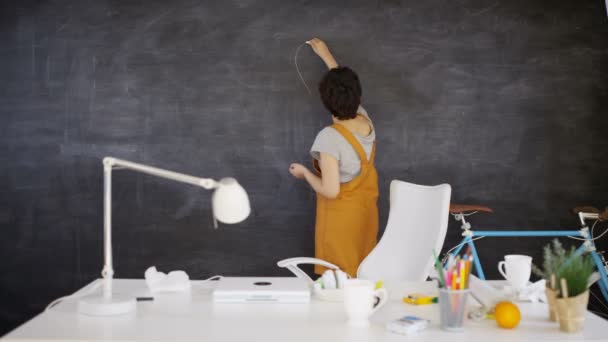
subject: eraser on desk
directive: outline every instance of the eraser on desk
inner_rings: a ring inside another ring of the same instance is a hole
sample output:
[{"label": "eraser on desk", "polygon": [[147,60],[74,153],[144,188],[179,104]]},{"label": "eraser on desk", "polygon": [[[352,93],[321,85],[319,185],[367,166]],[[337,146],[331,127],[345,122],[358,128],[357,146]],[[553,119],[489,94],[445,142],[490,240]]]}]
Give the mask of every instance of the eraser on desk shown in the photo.
[{"label": "eraser on desk", "polygon": [[427,327],[430,322],[429,320],[415,316],[404,316],[404,317],[397,319],[387,323],[386,326],[387,331],[399,334],[406,335],[418,332],[427,328]]},{"label": "eraser on desk", "polygon": [[136,301],[140,302],[141,301],[154,301],[154,297],[136,297]]}]

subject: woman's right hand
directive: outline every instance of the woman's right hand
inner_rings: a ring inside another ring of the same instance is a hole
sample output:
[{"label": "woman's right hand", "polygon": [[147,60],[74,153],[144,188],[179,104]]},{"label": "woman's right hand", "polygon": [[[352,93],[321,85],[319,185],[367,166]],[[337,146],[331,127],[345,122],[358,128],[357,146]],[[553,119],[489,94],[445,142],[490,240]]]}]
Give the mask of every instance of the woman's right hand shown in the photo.
[{"label": "woman's right hand", "polygon": [[337,67],[338,65],[330,51],[325,42],[318,38],[313,38],[307,42],[311,47],[316,54],[323,60],[330,70],[331,69]]},{"label": "woman's right hand", "polygon": [[328,56],[332,56],[325,42],[318,38],[312,38],[311,40],[307,41],[307,42],[318,56],[323,59]]}]

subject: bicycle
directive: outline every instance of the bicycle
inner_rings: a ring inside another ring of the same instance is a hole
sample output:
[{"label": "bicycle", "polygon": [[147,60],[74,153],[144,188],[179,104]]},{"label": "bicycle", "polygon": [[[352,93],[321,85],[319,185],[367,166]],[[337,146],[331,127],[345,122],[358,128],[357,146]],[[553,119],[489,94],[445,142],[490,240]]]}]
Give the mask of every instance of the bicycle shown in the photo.
[{"label": "bicycle", "polygon": [[[456,221],[461,222],[463,240],[457,245],[446,252],[446,258],[450,253],[455,257],[465,245],[470,246],[471,252],[473,256],[473,266],[478,278],[485,281],[485,277],[478,254],[475,247],[474,241],[486,237],[566,237],[583,241],[581,245],[577,248],[575,252],[565,263],[585,252],[589,252],[600,276],[598,281],[598,285],[606,303],[608,303],[608,264],[604,258],[603,253],[596,250],[594,241],[602,237],[608,230],[608,228],[598,236],[594,236],[594,228],[598,221],[608,221],[608,207],[602,212],[593,207],[579,207],[572,209],[578,216],[582,227],[578,230],[557,230],[559,231],[547,230],[532,231],[524,230],[496,231],[476,231],[472,229],[471,224],[464,218],[479,212],[493,213],[492,209],[486,206],[476,205],[451,204],[449,211]],[[589,227],[586,222],[589,220],[595,220],[590,232]],[[597,296],[590,291],[597,299],[601,301]]]}]

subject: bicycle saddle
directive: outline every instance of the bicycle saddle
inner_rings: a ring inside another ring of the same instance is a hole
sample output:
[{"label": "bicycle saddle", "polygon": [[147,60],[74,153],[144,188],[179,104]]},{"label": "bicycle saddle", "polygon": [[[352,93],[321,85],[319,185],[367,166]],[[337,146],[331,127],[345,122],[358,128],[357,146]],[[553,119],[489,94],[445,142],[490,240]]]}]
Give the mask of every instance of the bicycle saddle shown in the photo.
[{"label": "bicycle saddle", "polygon": [[600,213],[600,212],[596,207],[590,206],[578,206],[571,209],[574,214],[578,214],[579,212],[592,213]]},{"label": "bicycle saddle", "polygon": [[488,207],[479,205],[457,204],[452,203],[449,208],[449,212],[452,214],[466,213],[478,211],[481,212],[493,213],[492,209]]},{"label": "bicycle saddle", "polygon": [[574,214],[578,214],[579,212],[590,213],[599,214],[599,219],[602,220],[608,220],[608,207],[606,207],[603,211],[599,212],[601,211],[595,207],[591,206],[582,206],[578,207],[575,207],[571,209]]}]

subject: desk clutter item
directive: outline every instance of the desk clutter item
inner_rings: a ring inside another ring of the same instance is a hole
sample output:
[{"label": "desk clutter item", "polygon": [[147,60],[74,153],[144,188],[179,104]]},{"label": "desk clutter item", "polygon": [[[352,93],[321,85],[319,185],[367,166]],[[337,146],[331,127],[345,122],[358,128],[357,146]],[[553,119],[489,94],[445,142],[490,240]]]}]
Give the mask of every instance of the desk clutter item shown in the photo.
[{"label": "desk clutter item", "polygon": [[344,306],[349,326],[364,327],[369,325],[369,317],[388,302],[388,291],[384,288],[376,289],[373,281],[361,279],[347,279],[344,285]]},{"label": "desk clutter item", "polygon": [[561,331],[572,333],[573,332],[578,332],[584,328],[585,314],[587,310],[587,306],[589,299],[589,291],[582,292],[583,293],[573,297],[560,298],[556,299],[556,314],[560,327]]},{"label": "desk clutter item", "polygon": [[473,261],[473,257],[469,248],[464,256],[454,256],[450,254],[447,262],[443,267],[434,249],[433,254],[435,260],[435,264],[436,270],[439,276],[439,291],[440,325],[443,330],[450,331],[463,331],[463,324],[465,313],[466,302],[469,292],[470,278],[470,274]]},{"label": "desk clutter item", "polygon": [[459,290],[454,290],[447,288],[439,288],[439,295],[440,317],[440,323],[441,329],[448,331],[463,331],[463,326],[465,311],[466,301],[469,293],[469,289]]},{"label": "desk clutter item", "polygon": [[[305,257],[298,257],[282,260],[276,263],[278,266],[289,270],[299,278],[307,282],[311,288],[315,297],[321,300],[335,302],[341,302],[344,298],[344,293],[342,289],[342,286],[348,278],[347,274],[339,269],[339,267],[335,265],[320,259]],[[321,265],[328,268],[320,278],[314,281],[303,271],[297,266],[300,264],[306,264]]]},{"label": "desk clutter item", "polygon": [[330,270],[325,271],[322,276],[318,279],[319,283],[323,289],[342,289],[344,286],[346,281],[349,277],[346,273],[340,270]]},{"label": "desk clutter item", "polygon": [[[323,301],[338,302],[344,301],[345,295],[344,286],[352,280],[362,280],[360,279],[350,279],[349,275],[341,270],[335,265],[320,259],[305,257],[297,257],[282,260],[276,263],[279,267],[286,268],[298,277],[308,283],[315,297]],[[320,265],[329,268],[315,282],[303,271],[297,266],[301,264],[305,264]],[[377,282],[368,281],[372,284],[372,290],[381,290],[378,292],[387,292],[383,287],[383,283],[381,280]]]},{"label": "desk clutter item", "polygon": [[419,317],[413,316],[405,316],[398,319],[391,321],[386,324],[386,330],[390,332],[403,335],[407,335],[419,332],[427,328],[430,322],[430,321]]},{"label": "desk clutter item", "polygon": [[436,296],[426,294],[414,293],[415,294],[410,294],[405,297],[403,297],[403,302],[414,305],[424,305],[438,303],[438,297]]},{"label": "desk clutter item", "polygon": [[344,299],[344,293],[343,289],[324,289],[319,286],[318,287],[316,283],[313,288],[313,295],[317,298],[324,301],[333,302],[342,302]]},{"label": "desk clutter item", "polygon": [[546,287],[545,292],[546,297],[547,301],[546,302],[548,305],[549,315],[549,319],[554,322],[558,321],[557,320],[556,303],[555,303],[557,295],[557,291],[553,288],[549,287]]},{"label": "desk clutter item", "polygon": [[[534,267],[535,273],[545,278],[545,291],[549,308],[549,316],[551,321],[558,321],[561,331],[572,333],[583,330],[589,297],[589,287],[599,280],[601,281],[601,276],[595,272],[596,268],[591,253],[580,248],[576,251],[573,246],[568,252],[557,238],[544,247],[542,268]],[[584,223],[584,213],[578,212],[582,223]],[[603,283],[599,283],[600,289]]]},{"label": "desk clutter item", "polygon": [[499,302],[507,300],[519,302],[530,302],[534,303],[539,302],[547,302],[549,296],[545,293],[546,283],[544,279],[527,285],[519,291],[515,291],[509,284],[504,285],[502,281],[490,281],[482,280],[470,274],[469,279],[469,287],[477,300],[483,305],[488,308],[492,308]]},{"label": "desk clutter item", "polygon": [[434,249],[433,254],[435,261],[435,265],[436,271],[439,276],[439,287],[454,290],[461,290],[468,289],[470,280],[470,275],[473,262],[473,257],[469,248],[464,256],[454,256],[450,254],[446,263],[443,267]]},{"label": "desk clutter item", "polygon": [[217,285],[213,292],[213,301],[217,303],[307,303],[310,301],[310,290],[309,286],[305,280],[295,277],[224,277],[216,283]]},{"label": "desk clutter item", "polygon": [[516,305],[508,301],[504,301],[499,303],[495,306],[493,315],[496,322],[501,328],[508,329],[512,329],[516,327],[519,323],[521,316],[519,309]]},{"label": "desk clutter item", "polygon": [[344,293],[343,289],[346,281],[349,277],[346,273],[338,269],[329,269],[324,272],[323,275],[316,280],[313,285],[313,292],[320,300],[339,302],[344,300]]},{"label": "desk clutter item", "polygon": [[145,272],[145,281],[151,293],[166,292],[183,292],[190,291],[191,286],[190,279],[187,273],[179,270],[170,272],[167,274],[157,271],[156,266],[150,266]]},{"label": "desk clutter item", "polygon": [[509,282],[516,292],[518,292],[528,284],[531,275],[532,257],[524,255],[508,255],[504,256],[505,260],[498,263],[498,272]]},{"label": "desk clutter item", "polygon": [[474,298],[488,311],[492,310],[496,304],[502,301],[509,300],[508,295],[502,291],[497,287],[494,286],[489,282],[485,280],[482,280],[473,275],[470,275],[469,288]]},{"label": "desk clutter item", "polygon": [[547,282],[543,279],[526,285],[516,292],[516,295],[515,299],[518,301],[529,301],[535,303],[540,301],[547,302],[547,298],[545,293],[546,283]]},{"label": "desk clutter item", "polygon": [[[592,261],[589,255],[579,255],[572,258],[570,262],[561,267],[557,273],[559,289],[559,293],[555,300],[556,308],[556,315],[561,331],[572,333],[577,332],[583,329],[585,320],[585,315],[589,299],[589,291],[590,281],[594,276],[593,274],[594,270]],[[571,255],[575,253],[572,248]]]}]

